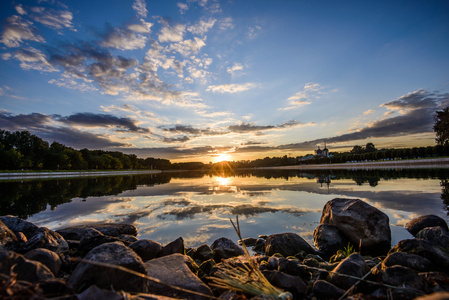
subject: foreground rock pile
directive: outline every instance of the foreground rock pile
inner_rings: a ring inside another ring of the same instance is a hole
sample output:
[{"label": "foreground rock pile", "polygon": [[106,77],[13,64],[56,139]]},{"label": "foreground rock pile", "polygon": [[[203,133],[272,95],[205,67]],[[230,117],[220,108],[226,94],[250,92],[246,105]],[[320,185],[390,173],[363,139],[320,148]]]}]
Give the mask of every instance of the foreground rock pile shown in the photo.
[{"label": "foreground rock pile", "polygon": [[[268,299],[266,295],[257,295],[217,287],[215,279],[223,268],[241,268],[253,261],[266,279],[274,286],[289,293],[280,294],[280,299],[337,299],[341,298],[365,299],[449,299],[449,231],[447,223],[441,218],[433,215],[423,216],[409,222],[405,227],[415,238],[401,241],[391,248],[391,234],[388,217],[384,213],[360,200],[352,199],[333,199],[324,206],[320,224],[314,231],[314,248],[296,233],[282,233],[256,238],[246,238],[242,242],[259,254],[251,257],[245,256],[242,248],[223,236],[212,244],[186,249],[182,237],[164,246],[152,240],[137,239],[137,230],[133,225],[117,224],[100,224],[79,226],[53,231],[12,216],[0,216],[0,299],[175,299],[209,299],[214,297],[222,299]],[[243,286],[249,282],[241,281]]]}]

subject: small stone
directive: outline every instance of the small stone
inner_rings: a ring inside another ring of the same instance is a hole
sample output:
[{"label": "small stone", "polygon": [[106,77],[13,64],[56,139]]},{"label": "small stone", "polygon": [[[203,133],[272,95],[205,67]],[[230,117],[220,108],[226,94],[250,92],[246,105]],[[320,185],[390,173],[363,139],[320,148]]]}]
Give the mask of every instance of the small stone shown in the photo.
[{"label": "small stone", "polygon": [[345,291],[334,285],[324,280],[316,280],[313,285],[313,295],[317,297],[319,299],[339,299],[345,292]]},{"label": "small stone", "polygon": [[335,285],[341,288],[346,290],[356,283],[357,279],[339,275],[340,274],[350,275],[355,277],[362,278],[365,273],[367,268],[364,260],[362,256],[358,253],[354,253],[339,263],[330,276],[330,282]]},{"label": "small stone", "polygon": [[440,226],[437,226],[433,227],[427,227],[419,231],[416,236],[418,238],[427,240],[432,243],[441,246],[442,248],[449,249],[449,231]]},{"label": "small stone", "polygon": [[49,268],[56,277],[59,273],[60,267],[61,269],[62,262],[59,256],[54,252],[50,250],[42,248],[38,248],[30,251],[24,254],[24,257],[30,260],[36,261],[40,262]]},{"label": "small stone", "polygon": [[163,248],[161,252],[160,256],[164,256],[174,254],[176,253],[184,255],[185,254],[185,250],[183,238],[181,237],[179,237],[179,238],[171,242],[165,246]]},{"label": "small stone", "polygon": [[306,294],[307,287],[303,280],[299,277],[290,275],[277,271],[273,270],[274,271],[263,271],[264,275],[271,284],[285,291],[289,292],[293,295],[294,299],[300,299]]},{"label": "small stone", "polygon": [[387,267],[382,273],[382,279],[384,283],[395,286],[399,286],[412,288],[420,291],[423,287],[423,283],[417,272],[409,268],[403,266],[395,265],[397,266]]},{"label": "small stone", "polygon": [[226,259],[244,254],[244,253],[243,249],[236,244],[231,240],[227,238],[223,237],[214,241],[210,248],[213,250],[214,256],[214,260],[219,263],[222,259]]},{"label": "small stone", "polygon": [[414,219],[409,222],[405,225],[405,227],[415,238],[418,233],[418,232],[427,227],[434,227],[439,226],[446,230],[447,231],[449,231],[448,226],[444,219],[438,216],[434,215],[425,215]]},{"label": "small stone", "polygon": [[213,259],[213,255],[214,255],[212,250],[207,244],[203,244],[197,248],[194,255],[194,259],[197,259],[203,262],[208,260]]},{"label": "small stone", "polygon": [[337,227],[332,225],[326,224],[319,224],[315,229],[313,233],[314,240],[314,244],[320,254],[327,260],[339,250],[344,249],[348,244],[348,240],[340,231]]},{"label": "small stone", "polygon": [[122,234],[118,236],[117,237],[117,238],[124,242],[126,245],[126,243],[131,244],[139,240],[136,236],[127,234]]},{"label": "small stone", "polygon": [[2,216],[0,219],[7,227],[15,233],[22,232],[28,239],[32,237],[39,228],[34,224],[25,220],[12,216]]},{"label": "small stone", "polygon": [[20,252],[24,253],[39,248],[44,248],[55,252],[59,254],[65,252],[69,250],[68,244],[65,240],[60,234],[45,227],[41,227],[35,232],[33,236],[29,237],[27,242],[20,248]]},{"label": "small stone", "polygon": [[7,249],[8,245],[9,244],[17,242],[18,240],[16,236],[13,231],[8,228],[1,220],[0,223],[0,249]]},{"label": "small stone", "polygon": [[427,272],[431,270],[431,266],[432,264],[429,260],[418,255],[408,253],[400,252],[395,252],[390,254],[386,257],[382,263],[382,266],[384,269],[395,265],[399,265],[410,268],[419,272]]},{"label": "small stone", "polygon": [[19,254],[12,251],[0,251],[0,272],[10,277],[13,273],[17,275],[17,280],[22,280],[27,281],[32,283],[41,280],[50,279],[54,278],[53,273],[44,265],[40,262],[26,259],[24,256]]},{"label": "small stone", "polygon": [[79,244],[77,249],[79,253],[82,257],[86,255],[87,253],[93,249],[98,246],[106,243],[119,242],[124,242],[122,241],[116,237],[108,236],[106,236],[100,233],[100,235],[96,235],[92,236],[89,235],[84,238],[82,238]]},{"label": "small stone", "polygon": [[259,239],[250,237],[249,237],[238,241],[238,244],[241,245],[244,243],[247,246],[245,247],[250,247],[254,246]]},{"label": "small stone", "polygon": [[301,237],[294,233],[283,233],[279,234],[274,234],[267,237],[265,247],[265,253],[270,256],[276,253],[279,253],[285,257],[289,256],[293,256],[302,251],[304,251],[308,254],[315,254],[315,250]]},{"label": "small stone", "polygon": [[157,242],[147,239],[144,239],[136,241],[129,246],[132,249],[141,257],[144,262],[155,258],[159,256],[162,251],[163,248],[161,244]]}]

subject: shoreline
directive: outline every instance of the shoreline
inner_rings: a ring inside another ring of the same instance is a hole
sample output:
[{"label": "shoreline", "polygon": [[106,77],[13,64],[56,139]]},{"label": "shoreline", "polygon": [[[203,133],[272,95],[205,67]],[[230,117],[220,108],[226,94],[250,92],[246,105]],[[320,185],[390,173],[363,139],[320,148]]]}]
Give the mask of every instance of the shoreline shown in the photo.
[{"label": "shoreline", "polygon": [[79,177],[106,176],[125,175],[142,174],[158,174],[162,172],[159,170],[145,170],[133,171],[130,170],[126,171],[73,171],[51,172],[20,172],[4,173],[0,173],[0,180],[15,179],[24,179],[47,178],[58,178]]},{"label": "shoreline", "polygon": [[260,167],[255,169],[275,169],[296,170],[305,169],[303,170],[312,169],[346,169],[359,170],[382,169],[395,169],[399,168],[401,169],[408,168],[406,169],[423,168],[449,168],[449,158],[437,158],[433,159],[426,159],[404,160],[385,161],[363,162],[343,163],[329,164],[293,165],[287,166],[265,167]]}]

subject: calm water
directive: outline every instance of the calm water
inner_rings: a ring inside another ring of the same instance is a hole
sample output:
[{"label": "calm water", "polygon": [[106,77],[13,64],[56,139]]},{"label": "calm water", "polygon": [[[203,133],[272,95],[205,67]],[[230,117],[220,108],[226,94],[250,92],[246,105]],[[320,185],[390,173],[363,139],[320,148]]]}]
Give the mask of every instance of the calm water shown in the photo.
[{"label": "calm water", "polygon": [[380,171],[272,171],[242,171],[233,174],[177,173],[164,173],[153,175],[146,175],[18,181],[0,181],[0,215],[12,214],[28,220],[38,225],[54,229],[80,224],[103,222],[115,222],[133,224],[139,229],[139,238],[148,238],[166,244],[181,236],[188,247],[195,247],[205,243],[211,244],[215,239],[224,236],[236,241],[237,237],[229,220],[238,214],[244,237],[286,232],[295,232],[313,244],[312,231],[318,225],[322,210],[326,202],[337,197],[359,198],[380,209],[390,217],[393,245],[402,239],[411,237],[402,226],[411,219],[424,214],[436,214],[448,221],[449,187],[449,169],[433,169],[428,170]]}]

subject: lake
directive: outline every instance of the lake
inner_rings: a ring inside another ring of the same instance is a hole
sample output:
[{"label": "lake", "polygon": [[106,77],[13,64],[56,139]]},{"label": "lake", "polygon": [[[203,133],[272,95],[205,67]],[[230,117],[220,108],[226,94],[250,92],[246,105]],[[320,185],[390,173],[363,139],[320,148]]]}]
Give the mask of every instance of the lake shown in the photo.
[{"label": "lake", "polygon": [[225,237],[238,241],[229,219],[238,215],[243,236],[248,237],[287,232],[297,233],[313,245],[313,230],[318,225],[323,207],[327,201],[340,197],[361,199],[383,211],[389,216],[392,233],[392,244],[411,236],[404,228],[404,224],[420,215],[435,214],[448,221],[449,189],[449,169],[406,169],[402,170],[379,170],[367,171],[333,170],[302,171],[298,170],[242,170],[226,173],[178,172],[140,175],[32,180],[0,180],[0,215],[14,215],[54,230],[78,224],[110,222],[133,224],[139,229],[138,238],[154,240],[164,245],[182,236],[187,247],[196,247],[204,243],[211,244],[216,238]]}]

